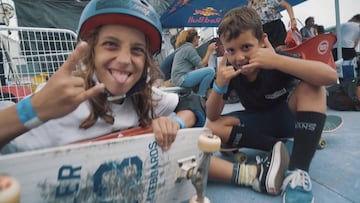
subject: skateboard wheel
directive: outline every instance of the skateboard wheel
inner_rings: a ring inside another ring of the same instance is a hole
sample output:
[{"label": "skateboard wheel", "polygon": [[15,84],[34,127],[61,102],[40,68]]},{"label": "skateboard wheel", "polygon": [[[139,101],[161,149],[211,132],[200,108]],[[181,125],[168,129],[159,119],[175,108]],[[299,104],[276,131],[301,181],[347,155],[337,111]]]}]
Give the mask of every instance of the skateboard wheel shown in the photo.
[{"label": "skateboard wheel", "polygon": [[196,195],[194,196],[190,199],[189,203],[210,203],[210,200],[206,197],[204,197],[204,201],[202,202],[198,202],[197,200],[197,196]]},{"label": "skateboard wheel", "polygon": [[318,148],[319,149],[323,149],[327,147],[327,142],[322,136],[319,141],[317,149]]},{"label": "skateboard wheel", "polygon": [[215,135],[209,134],[201,134],[198,141],[198,146],[201,151],[210,153],[214,153],[219,151],[221,146],[221,141],[219,137]]},{"label": "skateboard wheel", "polygon": [[9,176],[1,175],[0,176],[0,202],[3,203],[19,203],[20,201],[20,186],[18,182],[13,178]]}]

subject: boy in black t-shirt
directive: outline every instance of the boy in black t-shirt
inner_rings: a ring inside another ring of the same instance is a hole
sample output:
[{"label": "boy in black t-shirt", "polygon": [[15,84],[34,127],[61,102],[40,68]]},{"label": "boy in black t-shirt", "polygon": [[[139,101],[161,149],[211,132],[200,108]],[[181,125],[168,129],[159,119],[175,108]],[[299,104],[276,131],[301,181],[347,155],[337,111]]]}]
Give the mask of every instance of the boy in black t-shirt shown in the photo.
[{"label": "boy in black t-shirt", "polygon": [[[224,146],[240,148],[244,147],[262,150],[271,152],[265,157],[257,158],[257,164],[253,165],[232,163],[216,158],[211,159],[209,178],[228,180],[240,185],[252,186],[255,190],[277,195],[283,188],[284,192],[284,202],[309,202],[313,201],[310,178],[308,174],[309,167],[321,135],[326,116],[326,95],[324,86],[336,83],[338,74],[329,66],[321,62],[299,59],[277,54],[268,40],[267,35],[263,32],[261,22],[256,12],[249,8],[237,8],[227,12],[217,30],[225,50],[225,54],[218,68],[212,90],[206,103],[206,111],[208,119],[207,125],[216,135],[220,136]],[[224,105],[224,101],[232,89],[238,93],[241,102],[245,109],[241,111],[231,112],[225,115],[221,115]],[[283,143],[279,139],[294,137],[294,143],[290,158]],[[226,65],[226,59],[233,65]],[[290,95],[288,90],[292,90]]]}]

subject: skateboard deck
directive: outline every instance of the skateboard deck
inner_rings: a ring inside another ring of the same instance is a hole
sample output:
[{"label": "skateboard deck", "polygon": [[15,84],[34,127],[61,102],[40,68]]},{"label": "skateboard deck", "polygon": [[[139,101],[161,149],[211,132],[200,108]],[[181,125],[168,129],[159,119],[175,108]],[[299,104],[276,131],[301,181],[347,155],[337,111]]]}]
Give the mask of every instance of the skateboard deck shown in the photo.
[{"label": "skateboard deck", "polygon": [[[327,115],[323,130],[323,133],[331,133],[336,131],[337,130],[342,126],[343,122],[342,117],[341,117],[337,115]],[[319,141],[318,147],[317,148],[319,149],[323,149],[327,147],[327,142],[323,135]]]},{"label": "skateboard deck", "polygon": [[342,117],[337,115],[327,115],[323,130],[324,133],[329,133],[334,132],[340,128],[342,126],[343,122]]},{"label": "skateboard deck", "polygon": [[21,200],[28,202],[118,202],[180,202],[188,200],[197,193],[191,181],[181,176],[184,171],[180,168],[190,164],[195,165],[198,160],[202,158],[203,153],[199,150],[198,141],[200,135],[208,134],[209,130],[205,128],[190,128],[180,130],[169,150],[163,151],[158,145],[152,133],[148,133],[140,136],[125,136],[121,138],[109,139],[88,142],[76,143],[70,145],[46,149],[0,156],[0,172],[15,178],[19,182],[21,190]]}]

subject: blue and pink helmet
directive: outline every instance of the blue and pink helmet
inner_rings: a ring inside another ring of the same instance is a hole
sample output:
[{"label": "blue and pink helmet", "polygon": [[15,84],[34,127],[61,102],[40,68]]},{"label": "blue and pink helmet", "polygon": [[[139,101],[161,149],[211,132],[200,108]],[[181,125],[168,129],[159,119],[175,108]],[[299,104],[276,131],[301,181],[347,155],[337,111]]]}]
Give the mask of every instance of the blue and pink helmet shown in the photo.
[{"label": "blue and pink helmet", "polygon": [[86,6],[83,11],[80,18],[78,28],[77,30],[79,38],[81,39],[85,38],[87,34],[91,31],[95,29],[100,26],[110,24],[117,24],[135,28],[143,32],[147,36],[150,41],[150,47],[152,54],[158,53],[161,49],[162,39],[161,32],[162,34],[162,28],[159,16],[151,5],[145,0],[91,0]]}]

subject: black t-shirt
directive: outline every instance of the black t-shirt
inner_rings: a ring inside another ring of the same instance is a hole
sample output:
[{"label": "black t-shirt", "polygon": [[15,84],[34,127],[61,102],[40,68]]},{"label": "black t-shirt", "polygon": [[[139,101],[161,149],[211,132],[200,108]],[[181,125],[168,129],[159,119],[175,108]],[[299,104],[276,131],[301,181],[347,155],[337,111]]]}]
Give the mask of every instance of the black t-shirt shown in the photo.
[{"label": "black t-shirt", "polygon": [[226,99],[232,89],[235,89],[239,97],[241,102],[245,109],[258,111],[270,109],[275,106],[284,101],[286,101],[289,93],[294,84],[295,78],[292,76],[276,70],[269,70],[261,69],[259,72],[255,81],[249,82],[245,76],[241,74],[231,80],[229,84],[228,91],[224,96],[224,99]]}]

